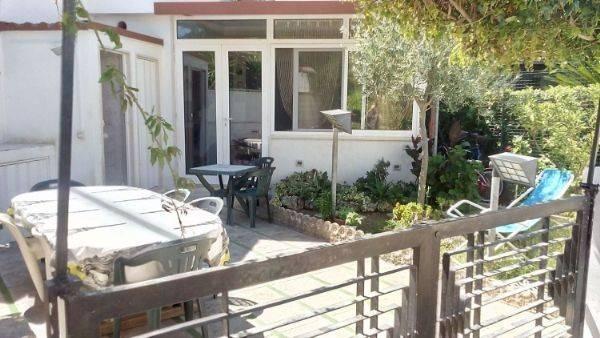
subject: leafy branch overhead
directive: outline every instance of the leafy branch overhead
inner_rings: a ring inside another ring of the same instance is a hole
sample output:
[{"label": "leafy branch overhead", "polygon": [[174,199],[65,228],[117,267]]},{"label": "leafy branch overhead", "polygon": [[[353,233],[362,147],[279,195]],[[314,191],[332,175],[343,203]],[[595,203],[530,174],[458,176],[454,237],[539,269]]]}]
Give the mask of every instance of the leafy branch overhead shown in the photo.
[{"label": "leafy branch overhead", "polygon": [[376,20],[379,14],[408,27],[406,34],[417,35],[423,31],[433,38],[448,34],[453,36],[467,53],[482,60],[496,60],[505,65],[514,65],[524,60],[534,61],[542,58],[550,64],[567,60],[574,61],[586,61],[597,60],[600,55],[600,21],[598,17],[600,3],[596,0],[571,1],[563,0],[529,1],[515,0],[375,0],[358,0],[367,20]]},{"label": "leafy branch overhead", "polygon": [[[162,117],[154,108],[150,111],[146,110],[140,103],[138,99],[138,89],[128,84],[125,74],[114,66],[110,66],[102,71],[99,82],[109,84],[112,92],[120,101],[121,110],[126,112],[129,107],[135,108],[141,115],[151,138],[151,144],[148,148],[150,155],[150,161],[152,165],[158,164],[162,169],[165,165],[169,170],[174,184],[178,188],[191,187],[195,184],[186,178],[179,176],[173,165],[173,161],[182,154],[180,149],[175,146],[169,144],[169,136],[174,130],[172,124]],[[109,28],[96,29],[92,26],[98,42],[103,49],[107,49],[99,33],[104,33],[107,37],[114,50],[122,48],[120,36],[117,32]],[[92,21],[89,14],[79,0],[76,7],[76,12],[78,19],[89,23]],[[63,26],[66,29],[76,29],[77,22],[68,18],[63,18]]]}]

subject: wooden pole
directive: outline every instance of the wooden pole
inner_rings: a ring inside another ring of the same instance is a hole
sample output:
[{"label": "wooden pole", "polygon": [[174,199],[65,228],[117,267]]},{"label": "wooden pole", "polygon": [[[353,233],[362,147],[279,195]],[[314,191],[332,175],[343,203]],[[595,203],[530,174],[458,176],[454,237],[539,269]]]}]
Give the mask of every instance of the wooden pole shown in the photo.
[{"label": "wooden pole", "polygon": [[332,176],[331,174],[332,180],[331,186],[332,194],[332,217],[336,217],[336,201],[337,179],[337,170],[338,162],[337,164],[338,156],[338,130],[334,126],[333,131],[332,157]]}]

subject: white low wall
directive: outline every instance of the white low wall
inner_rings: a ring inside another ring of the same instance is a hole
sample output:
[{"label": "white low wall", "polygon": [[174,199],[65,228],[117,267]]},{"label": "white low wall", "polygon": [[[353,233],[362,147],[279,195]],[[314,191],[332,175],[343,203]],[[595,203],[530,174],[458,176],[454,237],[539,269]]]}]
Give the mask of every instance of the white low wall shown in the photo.
[{"label": "white low wall", "polygon": [[[371,169],[379,159],[383,158],[391,162],[390,171],[390,180],[412,181],[415,177],[410,173],[411,159],[404,150],[407,145],[411,144],[409,140],[404,137],[376,137],[340,135],[338,162],[339,183],[344,181],[351,183]],[[274,174],[274,181],[278,181],[294,172],[315,169],[326,171],[331,175],[331,162],[332,132],[313,133],[291,132],[282,134],[275,133],[270,138],[269,156],[276,158],[273,166],[277,168]],[[297,161],[302,161],[302,166],[297,166]],[[396,170],[394,165],[400,165]]]}]

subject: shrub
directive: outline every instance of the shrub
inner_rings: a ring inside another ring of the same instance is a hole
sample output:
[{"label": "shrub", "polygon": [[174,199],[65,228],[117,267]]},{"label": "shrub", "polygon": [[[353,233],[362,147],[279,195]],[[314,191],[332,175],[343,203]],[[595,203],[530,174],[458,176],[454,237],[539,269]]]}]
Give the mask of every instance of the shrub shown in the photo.
[{"label": "shrub", "polygon": [[359,214],[356,212],[350,212],[346,215],[345,220],[345,224],[349,226],[357,226],[355,227],[361,226],[363,221],[363,217]]},{"label": "shrub", "polygon": [[321,217],[326,220],[329,220],[333,219],[333,214],[332,195],[330,190],[319,195],[314,202],[316,210],[318,211]]},{"label": "shrub", "polygon": [[571,87],[557,86],[545,90],[529,89],[513,92],[510,96],[510,104],[512,108],[512,115],[524,130],[523,135],[514,140],[515,149],[521,153],[528,155],[541,156],[545,165],[572,170],[577,177],[582,171],[588,160],[592,141],[595,116],[595,105],[600,95],[600,85],[596,85]]},{"label": "shrub", "polygon": [[400,201],[404,202],[416,196],[416,185],[403,182],[388,182],[389,170],[390,162],[380,158],[372,170],[366,172],[365,176],[361,177],[355,182],[354,186],[358,192],[364,193],[371,201],[380,205],[389,205]]},{"label": "shrub", "polygon": [[327,172],[321,172],[315,169],[308,171],[294,173],[280,181],[275,187],[275,195],[280,201],[283,196],[296,196],[304,200],[308,204],[312,205],[321,194],[330,189],[331,185],[331,181],[328,179]]},{"label": "shrub", "polygon": [[423,205],[413,202],[406,204],[397,203],[393,210],[393,219],[387,222],[386,221],[385,230],[400,229],[406,229],[417,223],[432,219],[441,219],[441,212],[434,210],[430,205]]},{"label": "shrub", "polygon": [[466,157],[466,151],[460,146],[456,146],[449,150],[446,157],[440,154],[431,157],[428,172],[429,195],[431,203],[440,208],[444,209],[453,203],[462,199],[477,200],[479,197],[477,187],[477,172],[483,169],[481,163],[467,160]]}]

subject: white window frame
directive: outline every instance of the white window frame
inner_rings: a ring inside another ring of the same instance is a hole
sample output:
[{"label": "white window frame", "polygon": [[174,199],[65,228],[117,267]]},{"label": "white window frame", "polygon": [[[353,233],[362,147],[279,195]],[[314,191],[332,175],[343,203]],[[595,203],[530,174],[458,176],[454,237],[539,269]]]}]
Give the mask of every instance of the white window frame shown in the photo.
[{"label": "white window frame", "polygon": [[[268,61],[263,71],[270,71],[267,82],[263,84],[264,102],[268,102],[263,108],[263,135],[264,151],[268,152],[269,138],[276,139],[329,139],[331,135],[324,130],[311,130],[275,131],[275,49],[280,48],[289,48],[301,50],[343,50],[342,97],[342,110],[347,108],[348,58],[348,53],[355,49],[355,41],[349,38],[350,32],[349,27],[350,19],[358,17],[357,15],[321,15],[215,15],[174,16],[172,20],[174,58],[176,66],[174,72],[175,87],[181,88],[181,75],[176,75],[181,68],[181,51],[205,50],[216,46],[229,45],[252,46],[265,51],[263,57]],[[267,19],[266,39],[177,39],[177,20],[244,20],[246,19]],[[274,39],[273,28],[275,19],[336,19],[343,19],[343,39]],[[412,130],[376,130],[354,129],[352,135],[342,134],[341,138],[379,141],[384,140],[400,140],[405,141],[418,134],[418,110],[413,107]],[[176,89],[174,96],[174,108],[177,113],[177,125],[183,127],[183,113],[182,108],[183,104],[181,90]],[[177,136],[179,149],[184,149],[184,136]],[[361,128],[364,128],[364,117],[366,112],[362,112],[361,119]],[[224,61],[215,60],[216,64]],[[298,100],[293,100],[295,106]]]}]

